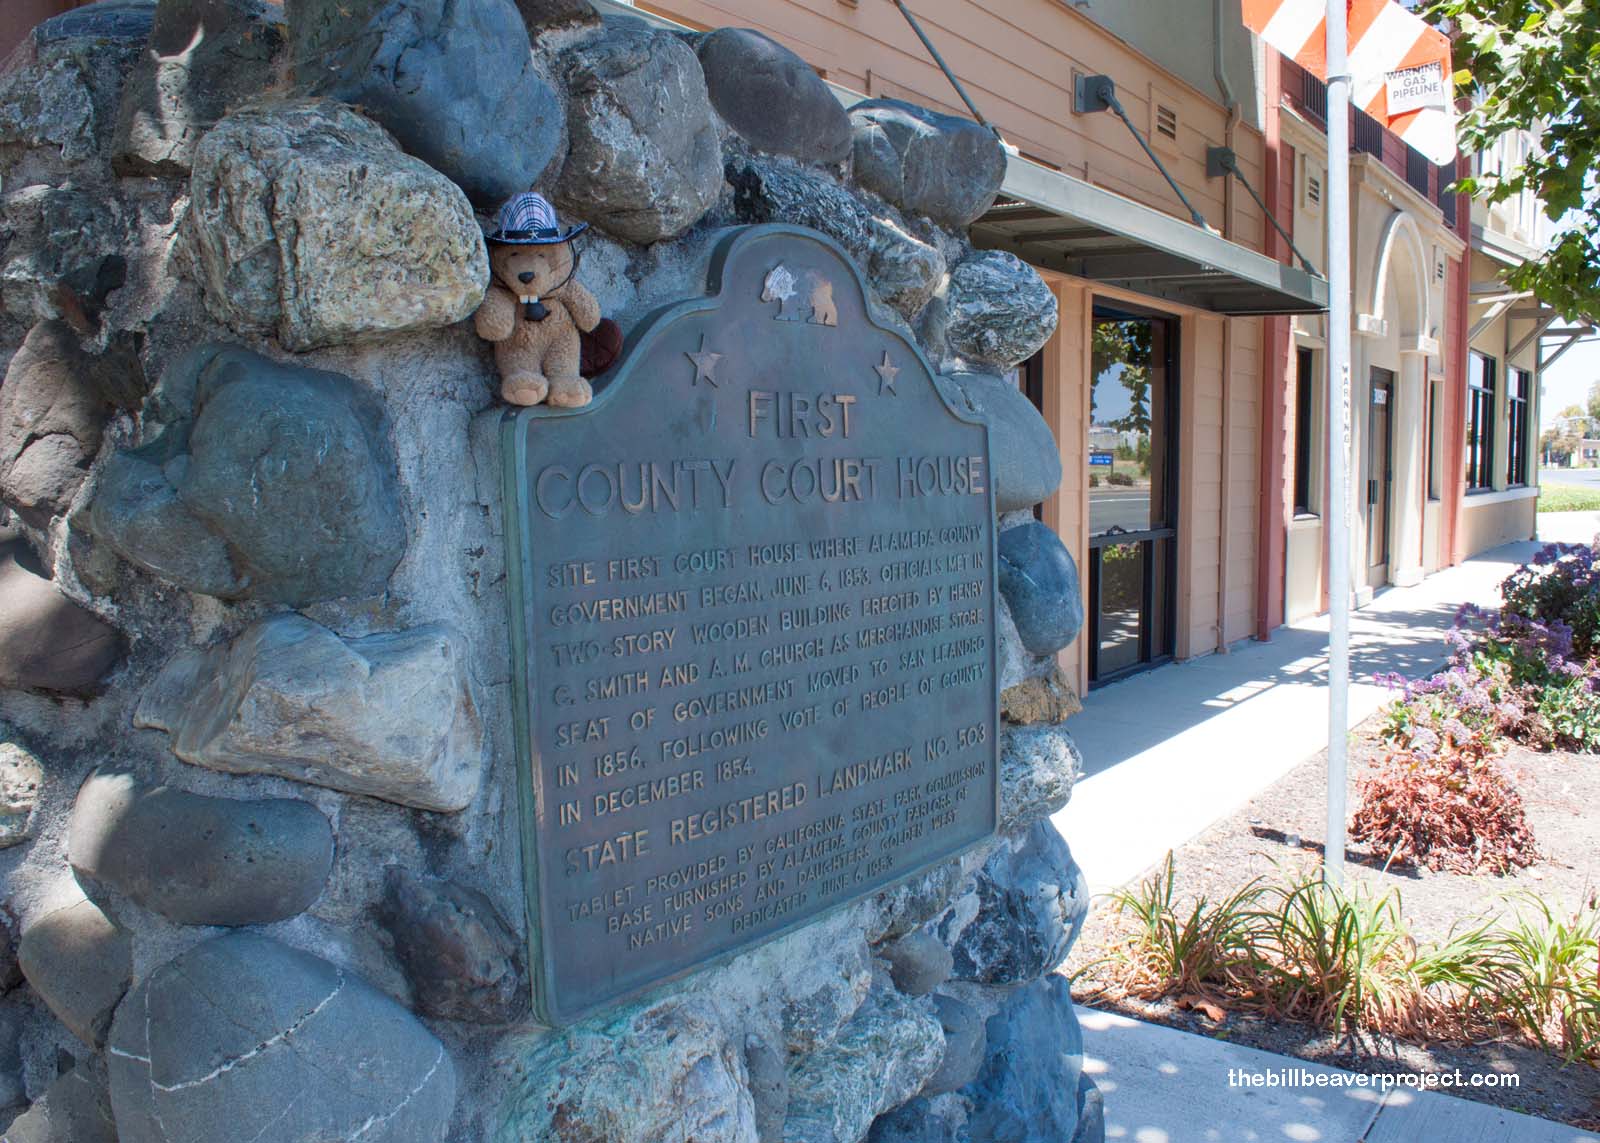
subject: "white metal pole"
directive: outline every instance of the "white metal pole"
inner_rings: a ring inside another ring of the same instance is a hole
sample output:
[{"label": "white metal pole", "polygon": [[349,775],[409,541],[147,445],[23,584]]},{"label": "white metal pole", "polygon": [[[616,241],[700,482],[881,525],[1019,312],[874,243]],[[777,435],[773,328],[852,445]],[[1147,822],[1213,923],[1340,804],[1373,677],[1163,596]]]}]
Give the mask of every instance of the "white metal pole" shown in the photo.
[{"label": "white metal pole", "polygon": [[1351,314],[1349,180],[1349,81],[1347,51],[1347,0],[1328,0],[1326,24],[1328,165],[1327,169],[1328,269],[1329,284],[1327,414],[1329,651],[1328,658],[1329,723],[1327,817],[1324,880],[1333,885],[1343,884],[1346,825],[1351,540],[1349,493],[1350,441],[1350,360]]}]

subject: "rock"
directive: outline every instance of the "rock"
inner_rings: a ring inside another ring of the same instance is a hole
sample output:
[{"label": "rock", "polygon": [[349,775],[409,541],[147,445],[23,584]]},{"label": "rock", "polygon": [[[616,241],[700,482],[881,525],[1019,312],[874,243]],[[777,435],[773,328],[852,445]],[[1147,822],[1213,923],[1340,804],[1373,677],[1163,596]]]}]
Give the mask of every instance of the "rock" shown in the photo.
[{"label": "rock", "polygon": [[108,1091],[104,1065],[96,1062],[81,1062],[55,1079],[36,1102],[10,1126],[5,1135],[6,1143],[119,1143]]},{"label": "rock", "polygon": [[972,1138],[1003,1143],[1027,1143],[1034,1140],[1073,1140],[1079,1126],[1083,1061],[1082,1037],[1072,1005],[1068,979],[1053,974],[1009,995],[1001,1009],[986,1022],[987,1058],[980,1076],[962,1093],[971,1100],[970,1127]]},{"label": "rock", "polygon": [[[242,349],[209,345],[168,369],[156,405],[169,402],[187,413],[142,449],[115,455],[106,465],[94,499],[79,519],[83,526],[129,561],[188,590],[230,599],[248,598],[300,606],[327,599],[380,593],[404,553],[406,533],[387,421],[379,401],[344,376],[276,362]],[[174,394],[192,385],[193,397]]]},{"label": "rock", "polygon": [[[445,176],[400,151],[386,131],[349,108],[327,100],[298,100],[252,106],[229,115],[204,136],[194,154],[189,215],[207,308],[215,318],[242,332],[274,333],[287,349],[299,351],[449,325],[473,314],[489,281],[486,249],[467,198]],[[478,4],[454,8],[476,12]]]},{"label": "rock", "polygon": [[954,404],[982,418],[990,428],[991,471],[997,513],[1030,509],[1053,494],[1061,482],[1062,470],[1059,447],[1042,415],[1016,385],[994,375],[961,372],[950,375],[944,387]]},{"label": "rock", "polygon": [[998,846],[974,878],[970,890],[955,899],[943,915],[930,924],[932,930],[953,952],[953,980],[1008,985],[1034,980],[1058,966],[1065,958],[1086,914],[1089,898],[1086,884],[1063,839],[1046,820]]},{"label": "rock", "polygon": [[1024,645],[1004,596],[998,595],[996,601],[996,636],[999,685],[1003,694],[1032,678],[1047,677],[1056,667],[1054,656],[1034,656]]},{"label": "rock", "polygon": [[1042,523],[1034,522],[1002,531],[998,539],[998,576],[1000,592],[1005,598],[1025,649],[1037,656],[1051,655],[1070,644],[1076,637],[1084,621],[1084,603],[1076,565],[1070,553],[1055,534]]},{"label": "rock", "polygon": [[150,973],[130,994],[113,1025],[109,1050],[110,1090],[121,1143],[174,1143],[178,1141],[271,1139],[278,1143],[308,1143],[359,1139],[364,1143],[424,1143],[441,1140],[450,1124],[456,1093],[455,1069],[445,1047],[407,1011],[348,970],[254,933],[236,932],[196,945]]},{"label": "rock", "polygon": [[391,0],[387,3],[348,3],[343,0],[287,0],[295,83],[303,90],[358,106],[390,130],[406,150],[454,182],[481,207],[496,207],[503,199],[532,187],[561,154],[564,110],[556,93],[535,68],[526,24],[512,0],[474,0],[469,5],[438,0]]},{"label": "rock", "polygon": [[96,771],[82,785],[69,822],[69,861],[81,880],[112,887],[136,903],[182,924],[228,926],[271,923],[298,915],[320,896],[333,863],[333,831],[326,817],[310,803],[292,799],[242,800],[198,795],[164,786],[151,787],[135,781],[131,775]]},{"label": "rock", "polygon": [[[0,849],[6,849],[28,840],[32,835],[33,813],[44,783],[44,772],[37,758],[16,741],[0,740]],[[0,991],[11,986],[6,981],[6,973],[0,968]],[[0,726],[0,735],[10,738],[5,727]]]},{"label": "rock", "polygon": [[692,49],[672,35],[650,29],[642,21],[622,20],[607,24],[603,33],[572,48],[563,59],[569,99],[570,151],[556,188],[557,203],[566,211],[590,220],[613,235],[638,243],[651,243],[685,233],[715,203],[722,185],[720,145],[701,69]]},{"label": "rock", "polygon": [[876,929],[868,934],[872,940],[891,939],[907,934],[942,912],[965,879],[960,858],[939,864],[926,873],[879,892],[875,900],[879,917]]},{"label": "rock", "polygon": [[514,0],[531,37],[553,28],[572,26],[598,26],[601,22],[601,17],[589,0]]},{"label": "rock", "polygon": [[918,929],[888,944],[881,950],[881,954],[888,963],[891,978],[896,988],[907,995],[920,996],[928,994],[949,978],[953,965],[953,959],[948,949],[926,930]]},{"label": "rock", "polygon": [[971,1143],[965,1129],[964,1106],[950,1099],[934,1100],[918,1097],[878,1117],[874,1122],[866,1143]]},{"label": "rock", "polygon": [[692,1140],[696,1143],[757,1143],[753,1103],[745,1084],[742,1037],[736,1042],[708,1000],[692,996],[667,996],[651,1003],[634,1005],[531,1040],[526,1048],[511,1053],[515,1086],[500,1110],[496,1143],[559,1140],[563,1143],[604,1143],[627,1140]]},{"label": "rock", "polygon": [[915,238],[893,217],[873,215],[858,199],[825,175],[802,168],[788,160],[735,155],[726,162],[725,175],[733,189],[735,214],[742,223],[782,222],[816,229],[836,240],[859,266],[876,296],[908,319],[922,310],[941,282],[945,269],[945,257],[934,247]]},{"label": "rock", "polygon": [[1105,1143],[1105,1128],[1103,1095],[1088,1074],[1080,1074],[1077,1105],[1080,1109],[1078,1123],[1069,1143]]},{"label": "rock", "polygon": [[945,1052],[939,1068],[924,1085],[919,1095],[925,1098],[955,1091],[971,1083],[977,1076],[984,1063],[987,1045],[985,1020],[971,1005],[950,996],[936,995],[934,1000],[945,1039]]},{"label": "rock", "polygon": [[1002,691],[1000,698],[1002,718],[1007,722],[1018,725],[1030,725],[1043,723],[1058,724],[1082,710],[1082,705],[1072,685],[1058,665],[1052,661],[1052,669],[1049,674],[1026,679]]},{"label": "rock", "polygon": [[1053,724],[1028,727],[1003,727],[1000,766],[1001,798],[999,828],[1002,833],[1011,833],[1021,827],[1050,816],[1068,803],[1074,782],[1082,769],[1082,759],[1069,733]]},{"label": "rock", "polygon": [[850,118],[816,71],[799,56],[762,33],[748,28],[722,27],[702,38],[697,50],[711,104],[733,130],[755,149],[783,154],[808,163],[837,164],[848,158],[853,143]]},{"label": "rock", "polygon": [[1036,353],[1054,332],[1058,321],[1058,304],[1054,294],[1034,269],[1006,251],[986,250],[971,254],[952,267],[947,283],[935,295],[935,304],[930,307],[925,334],[931,349],[976,366],[1004,373]]},{"label": "rock", "polygon": [[73,185],[24,184],[0,198],[0,310],[19,320],[31,322],[69,316],[91,325],[97,322],[110,292],[125,284],[127,265],[127,220],[122,203],[110,190],[90,192]]},{"label": "rock", "polygon": [[46,321],[35,325],[10,361],[0,393],[0,497],[34,527],[46,527],[51,517],[63,513],[72,502],[100,448],[104,423],[112,408],[93,375],[93,359],[81,349],[79,336],[62,321]]},{"label": "rock", "polygon": [[21,1047],[21,1040],[25,1014],[20,1005],[11,1005],[0,1009],[0,1126],[0,1132],[24,1111],[28,1104]]},{"label": "rock", "polygon": [[36,149],[70,165],[97,159],[108,147],[124,76],[150,33],[155,5],[154,0],[103,0],[61,13],[36,25],[19,46],[0,80],[0,148],[12,145]]},{"label": "rock", "polygon": [[116,630],[63,594],[43,573],[24,543],[18,541],[0,546],[0,685],[85,696],[96,691],[100,680],[122,656],[123,643]]},{"label": "rock", "polygon": [[0,994],[6,993],[23,983],[24,979],[18,957],[17,939],[14,930],[14,924],[6,912],[0,910]]},{"label": "rock", "polygon": [[19,963],[28,982],[50,1010],[82,1042],[97,1049],[104,1046],[113,1013],[131,982],[132,948],[128,935],[116,927],[92,901],[82,900],[34,920],[24,928],[18,950]]},{"label": "rock", "polygon": [[879,977],[867,999],[829,1047],[794,1060],[790,1072],[791,1099],[783,1131],[783,1143],[854,1143],[866,1135],[874,1118],[911,1098],[939,1068],[944,1046],[942,1030],[927,1001],[907,998]]},{"label": "rock", "polygon": [[424,1014],[445,1019],[507,1024],[523,1010],[526,991],[518,969],[518,941],[484,894],[457,883],[421,877],[397,865],[386,870],[385,893],[377,915],[394,940],[395,952],[411,984],[416,1008]]},{"label": "rock", "polygon": [[230,644],[182,653],[167,665],[137,706],[134,724],[170,731],[173,752],[186,762],[226,772],[270,774],[429,810],[454,812],[471,804],[481,776],[482,727],[470,688],[467,650],[461,637],[447,627],[432,625],[348,640],[298,614],[277,614],[252,625]]},{"label": "rock", "polygon": [[873,217],[869,225],[870,241],[865,266],[867,278],[875,294],[907,320],[913,319],[923,309],[942,281],[946,268],[946,260],[938,249],[916,238],[891,220]]},{"label": "rock", "polygon": [[277,63],[285,42],[282,6],[262,0],[160,0],[148,42],[123,88],[111,160],[118,173],[133,175],[182,176],[189,172],[194,149],[200,137],[229,110],[266,89],[277,80]]},{"label": "rock", "polygon": [[910,213],[925,215],[941,225],[960,230],[983,215],[995,201],[1005,175],[1006,155],[997,136],[979,124],[893,99],[872,99],[852,105],[847,116],[853,133],[852,168],[856,182]]},{"label": "rock", "polygon": [[748,1075],[747,1084],[754,1107],[754,1125],[757,1140],[780,1140],[789,1099],[788,1075],[784,1056],[779,1050],[759,1036],[751,1035],[746,1037],[745,1062]]},{"label": "rock", "polygon": [[865,942],[852,941],[848,947],[837,950],[833,958],[814,959],[801,966],[785,966],[781,1014],[785,1050],[791,1059],[820,1051],[833,1042],[864,1003],[874,984],[874,968]]}]

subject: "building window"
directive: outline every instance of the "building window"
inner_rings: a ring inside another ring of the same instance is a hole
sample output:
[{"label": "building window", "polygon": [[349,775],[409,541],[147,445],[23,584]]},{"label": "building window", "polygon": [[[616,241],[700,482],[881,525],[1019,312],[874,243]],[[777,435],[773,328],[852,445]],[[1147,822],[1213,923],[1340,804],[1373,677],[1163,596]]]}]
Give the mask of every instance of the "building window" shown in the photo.
[{"label": "building window", "polygon": [[1313,498],[1313,470],[1315,423],[1315,358],[1312,350],[1298,347],[1296,354],[1293,498],[1293,513],[1295,517],[1312,516],[1316,514]]},{"label": "building window", "polygon": [[1511,368],[1509,372],[1508,399],[1508,449],[1507,482],[1509,486],[1525,486],[1528,482],[1528,455],[1529,413],[1532,384],[1530,370]]},{"label": "building window", "polygon": [[1442,394],[1442,382],[1434,381],[1428,385],[1426,434],[1426,467],[1427,497],[1429,501],[1437,501],[1441,498],[1440,491],[1441,456],[1442,450],[1439,434],[1439,405]]},{"label": "building window", "polygon": [[1469,353],[1466,458],[1466,482],[1468,491],[1486,490],[1492,487],[1494,415],[1496,375],[1496,360],[1473,350]]}]

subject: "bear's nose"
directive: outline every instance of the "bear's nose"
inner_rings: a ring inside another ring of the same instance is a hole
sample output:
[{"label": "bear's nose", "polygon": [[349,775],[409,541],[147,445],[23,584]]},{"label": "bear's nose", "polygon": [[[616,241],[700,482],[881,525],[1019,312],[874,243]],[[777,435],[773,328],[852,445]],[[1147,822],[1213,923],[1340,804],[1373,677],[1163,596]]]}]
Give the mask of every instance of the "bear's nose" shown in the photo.
[{"label": "bear's nose", "polygon": [[535,272],[531,271],[525,271],[518,274],[518,280],[522,283],[526,284],[532,282],[535,277]]}]

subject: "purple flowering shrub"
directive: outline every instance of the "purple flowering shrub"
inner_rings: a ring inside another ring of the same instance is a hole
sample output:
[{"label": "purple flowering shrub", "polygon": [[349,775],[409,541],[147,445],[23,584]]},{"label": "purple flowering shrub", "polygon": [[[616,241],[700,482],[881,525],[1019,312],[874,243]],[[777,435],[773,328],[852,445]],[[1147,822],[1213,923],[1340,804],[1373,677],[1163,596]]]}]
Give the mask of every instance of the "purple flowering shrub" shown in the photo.
[{"label": "purple flowering shrub", "polygon": [[1502,582],[1503,607],[1494,611],[1464,606],[1447,638],[1450,650],[1447,668],[1425,679],[1386,678],[1400,693],[1381,713],[1380,739],[1390,746],[1384,761],[1359,783],[1360,803],[1351,824],[1352,837],[1398,858],[1441,869],[1506,871],[1532,863],[1538,857],[1519,793],[1495,761],[1508,738],[1537,747],[1600,753],[1600,547],[1551,544]]}]

